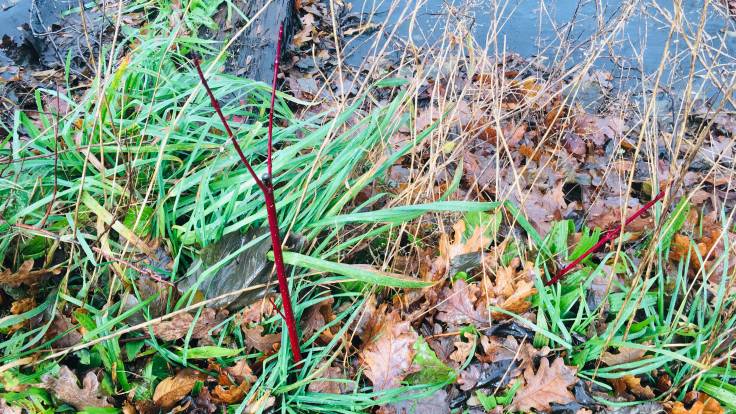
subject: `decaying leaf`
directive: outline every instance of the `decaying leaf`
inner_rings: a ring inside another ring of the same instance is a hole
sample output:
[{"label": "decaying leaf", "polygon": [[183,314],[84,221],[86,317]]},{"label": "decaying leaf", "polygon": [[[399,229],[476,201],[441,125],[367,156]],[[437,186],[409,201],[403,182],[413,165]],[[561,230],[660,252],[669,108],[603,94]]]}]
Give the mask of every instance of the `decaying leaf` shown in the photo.
[{"label": "decaying leaf", "polygon": [[464,363],[468,358],[475,347],[476,341],[477,340],[475,335],[469,333],[465,333],[464,336],[467,341],[458,340],[453,343],[456,349],[450,356],[449,358],[454,361],[460,364]]},{"label": "decaying leaf", "polygon": [[558,403],[563,404],[575,401],[575,396],[567,389],[577,382],[576,372],[574,368],[566,366],[561,358],[556,358],[550,367],[548,358],[542,358],[536,374],[531,366],[526,368],[524,375],[525,385],[516,393],[511,406],[512,409],[526,412],[532,409],[540,410],[541,411],[550,409],[550,403]]},{"label": "decaying leaf", "polygon": [[641,378],[631,375],[624,375],[623,377],[610,380],[617,395],[622,396],[627,396],[629,393],[635,397],[634,399],[653,399],[656,395],[649,386],[643,386],[641,383]]},{"label": "decaying leaf", "polygon": [[[26,298],[15,301],[11,304],[10,311],[11,315],[18,315],[26,312],[36,307],[36,303],[35,298],[31,297]],[[19,323],[14,325],[9,328],[8,334],[12,334],[12,333],[21,329],[30,322],[30,319],[26,319]]]},{"label": "decaying leaf", "polygon": [[444,288],[440,297],[441,301],[437,307],[438,312],[437,319],[454,326],[460,326],[468,324],[472,324],[478,326],[484,326],[489,324],[488,316],[484,316],[482,309],[476,306],[480,290],[477,284],[468,284],[463,280],[458,280],[453,283],[452,288]]},{"label": "decaying leaf", "polygon": [[223,404],[236,404],[241,402],[244,398],[251,386],[251,383],[244,382],[239,385],[216,385],[211,394],[215,402]]},{"label": "decaying leaf", "polygon": [[231,367],[225,368],[225,372],[227,372],[237,383],[241,383],[246,382],[252,385],[257,379],[253,373],[245,358],[239,360]]},{"label": "decaying leaf", "polygon": [[334,300],[331,296],[319,303],[310,307],[306,312],[302,319],[303,323],[302,333],[305,338],[310,338],[314,333],[319,332],[320,334],[320,340],[326,343],[330,341],[334,336],[331,330],[324,327],[335,318],[332,307]]},{"label": "decaying leaf", "polygon": [[86,374],[82,382],[82,387],[78,387],[78,377],[66,366],[62,364],[57,377],[46,375],[42,378],[42,387],[50,391],[60,400],[73,406],[79,410],[89,407],[112,407],[105,396],[101,394],[99,387],[99,383],[95,374],[91,371]]},{"label": "decaying leaf", "polygon": [[677,401],[677,402],[665,404],[665,406],[670,414],[722,414],[726,411],[724,409],[717,400],[704,393],[699,393],[697,400],[693,402],[689,409],[681,402]]},{"label": "decaying leaf", "polygon": [[167,410],[172,408],[182,399],[190,393],[197,381],[202,381],[205,377],[200,373],[191,369],[185,369],[180,371],[173,377],[168,377],[163,380],[156,386],[153,397],[153,402],[162,409]]},{"label": "decaying leaf", "polygon": [[274,306],[274,302],[270,300],[268,294],[266,297],[247,306],[236,316],[236,319],[241,325],[254,324],[260,323],[264,317],[267,318],[276,314],[277,312]]},{"label": "decaying leaf", "polygon": [[[514,314],[521,314],[527,311],[531,306],[529,299],[537,292],[531,279],[530,272],[526,269],[532,269],[533,265],[530,263],[526,263],[522,272],[516,270],[520,265],[520,261],[516,259],[508,266],[504,267],[500,267],[496,270],[495,283],[491,279],[484,275],[481,286],[483,296],[481,302],[490,305],[494,305]],[[493,319],[506,319],[510,316],[497,311],[492,313]]]},{"label": "decaying leaf", "polygon": [[178,314],[170,319],[159,322],[153,325],[152,329],[157,337],[165,341],[174,341],[185,337],[190,328],[193,329],[191,339],[200,339],[208,337],[213,329],[227,317],[227,310],[216,311],[211,308],[203,308],[195,324],[194,320],[194,316],[188,313],[184,313]]},{"label": "decaying leaf", "polygon": [[619,365],[640,360],[643,358],[647,351],[643,349],[624,347],[620,347],[618,353],[614,354],[609,352],[604,352],[600,358],[606,365],[611,366]]},{"label": "decaying leaf", "polygon": [[414,352],[413,345],[418,338],[417,334],[410,325],[408,321],[401,321],[397,311],[393,311],[386,319],[382,328],[375,340],[367,345],[360,353],[360,358],[366,374],[373,384],[374,390],[379,391],[398,387],[403,379],[409,374],[416,371],[416,367],[412,363]]},{"label": "decaying leaf", "polygon": [[252,327],[241,327],[246,337],[245,342],[249,348],[253,348],[261,352],[268,354],[273,353],[277,348],[281,341],[281,333],[269,334],[263,334],[264,327],[260,325],[256,325]]},{"label": "decaying leaf", "polygon": [[61,272],[60,268],[32,270],[34,262],[31,258],[22,263],[16,272],[11,272],[10,269],[5,269],[0,275],[0,285],[7,285],[11,287],[16,287],[22,285],[32,286],[38,283],[46,277],[53,275],[57,275]]},{"label": "decaying leaf", "polygon": [[307,389],[311,392],[322,393],[341,394],[353,389],[353,384],[344,382],[332,381],[329,379],[346,379],[342,368],[335,366],[329,366],[322,371],[319,377],[321,378],[310,383]]}]

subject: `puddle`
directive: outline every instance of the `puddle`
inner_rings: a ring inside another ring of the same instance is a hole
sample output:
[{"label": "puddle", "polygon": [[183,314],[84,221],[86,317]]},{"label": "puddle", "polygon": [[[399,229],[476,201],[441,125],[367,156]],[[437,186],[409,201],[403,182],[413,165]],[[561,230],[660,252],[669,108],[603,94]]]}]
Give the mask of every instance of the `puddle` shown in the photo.
[{"label": "puddle", "polygon": [[[627,71],[631,77],[654,73],[658,68],[671,30],[666,14],[674,14],[671,0],[643,0],[634,2],[617,0],[596,1],[590,0],[523,0],[501,1],[465,0],[415,0],[392,5],[391,0],[352,0],[352,13],[375,13],[374,23],[387,22],[391,25],[397,25],[397,35],[402,39],[409,38],[418,46],[433,45],[439,40],[445,27],[454,25],[459,20],[470,26],[476,41],[492,55],[505,51],[518,53],[526,57],[542,56],[550,64],[561,60],[576,63],[584,60],[592,44],[598,44],[600,29],[609,30],[621,20],[621,29],[612,38],[611,47],[607,47],[595,62],[596,67],[619,72]],[[736,62],[729,52],[736,51],[736,26],[734,20],[715,8],[720,2],[713,2],[706,12],[703,41],[708,45],[708,64],[713,63],[723,77],[735,72]],[[678,64],[667,65],[665,79],[679,79],[690,70],[689,52],[685,39],[675,35],[670,46],[670,55],[680,56]],[[696,29],[703,13],[703,1],[682,0],[683,19],[688,22],[690,32]],[[355,42],[354,53],[348,59],[348,63],[355,64],[374,54],[371,40],[363,42]],[[701,62],[695,68],[701,72],[706,71]],[[706,89],[718,89],[713,85],[705,84]],[[561,44],[573,45],[562,51]],[[401,17],[404,5],[408,5],[406,13]],[[380,49],[386,43],[378,42]],[[624,14],[631,5],[630,13]]]},{"label": "puddle", "polygon": [[0,5],[0,65],[4,66],[12,64],[14,60],[5,52],[14,53],[9,49],[22,44],[25,38],[25,32],[22,27],[29,22],[32,0],[8,0]]}]

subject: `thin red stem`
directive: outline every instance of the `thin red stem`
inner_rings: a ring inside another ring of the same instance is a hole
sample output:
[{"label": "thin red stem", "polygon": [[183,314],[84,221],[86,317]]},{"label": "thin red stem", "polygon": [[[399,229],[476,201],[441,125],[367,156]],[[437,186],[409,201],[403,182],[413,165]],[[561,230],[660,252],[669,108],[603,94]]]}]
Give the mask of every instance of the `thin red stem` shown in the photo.
[{"label": "thin red stem", "polygon": [[275,61],[274,62],[274,68],[272,84],[272,90],[270,103],[269,120],[268,124],[267,167],[268,176],[272,177],[272,140],[273,120],[275,101],[277,83],[280,60],[282,39],[283,39],[283,22],[279,29],[278,38]]},{"label": "thin red stem", "polygon": [[657,202],[663,198],[665,194],[665,190],[662,190],[656,197],[647,203],[625,220],[624,224],[619,226],[604,233],[601,238],[597,243],[576,259],[563,268],[559,270],[553,278],[545,283],[546,287],[559,281],[576,266],[591,254],[599,250],[605,244],[619,236],[625,226],[629,224],[653,206]]},{"label": "thin red stem", "polygon": [[234,145],[235,149],[249,172],[262,192],[264,197],[274,257],[274,263],[279,284],[279,290],[282,298],[283,310],[282,316],[286,322],[291,351],[295,363],[299,364],[302,360],[300,349],[295,317],[292,309],[288,283],[285,270],[279,230],[278,220],[273,189],[272,168],[272,136],[276,86],[283,33],[283,25],[280,26],[277,49],[274,65],[274,73],[272,93],[271,97],[268,128],[267,179],[263,180],[259,179],[252,167],[245,157],[230,128],[226,119],[223,114],[217,101],[208,85],[197,58],[194,62],[201,80],[209,96],[213,107],[217,113]]},{"label": "thin red stem", "polygon": [[242,162],[246,167],[260,189],[264,192],[266,191],[266,187],[263,182],[259,179],[257,175],[246,158],[229,125],[220,107],[219,103],[215,97],[205,78],[205,77],[200,65],[199,59],[195,57],[194,63],[201,81],[210,99],[211,104],[221,121],[228,135],[232,142],[234,147]]}]

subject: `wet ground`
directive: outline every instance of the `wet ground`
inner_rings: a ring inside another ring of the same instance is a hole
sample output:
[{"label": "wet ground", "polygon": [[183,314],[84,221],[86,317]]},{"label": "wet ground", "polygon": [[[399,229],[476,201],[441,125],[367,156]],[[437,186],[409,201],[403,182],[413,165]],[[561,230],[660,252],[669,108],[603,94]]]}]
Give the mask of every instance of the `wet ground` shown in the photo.
[{"label": "wet ground", "polygon": [[[554,0],[548,1],[532,0],[494,1],[472,0],[416,0],[392,4],[392,0],[352,0],[352,13],[375,13],[375,22],[387,21],[393,24],[399,23],[397,34],[404,39],[410,38],[418,46],[434,44],[448,25],[453,29],[461,22],[470,28],[477,42],[492,55],[505,51],[518,53],[525,57],[540,56],[546,58],[548,64],[561,60],[572,63],[580,62],[603,43],[602,39],[615,27],[620,27],[594,65],[611,70],[625,70],[645,75],[655,72],[661,63],[671,26],[668,15],[673,15],[673,2],[669,0],[622,1],[618,0]],[[709,46],[710,62],[720,65],[717,69],[724,74],[733,73],[736,68],[736,61],[731,53],[736,51],[736,31],[733,18],[727,16],[721,2],[712,2],[705,12],[701,0],[683,0],[683,20],[689,26],[688,30],[694,32],[704,16],[705,42]],[[675,33],[670,48],[670,56],[680,56],[678,64],[668,63],[666,68],[676,70],[665,74],[677,78],[689,71],[687,41]],[[353,64],[372,52],[367,41],[351,58]],[[696,67],[702,71],[704,67],[699,63]],[[403,15],[404,3],[409,5]]]}]

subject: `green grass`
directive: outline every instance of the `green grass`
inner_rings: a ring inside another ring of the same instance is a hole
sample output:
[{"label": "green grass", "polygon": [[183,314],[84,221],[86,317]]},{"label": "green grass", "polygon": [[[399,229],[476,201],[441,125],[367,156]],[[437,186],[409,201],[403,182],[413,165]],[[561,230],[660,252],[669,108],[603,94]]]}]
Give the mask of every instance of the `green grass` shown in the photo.
[{"label": "green grass", "polygon": [[[194,274],[199,250],[225,234],[264,226],[266,215],[260,192],[235,154],[185,54],[193,50],[211,59],[209,82],[226,115],[243,120],[230,122],[241,145],[257,172],[265,171],[266,122],[271,89],[267,85],[219,73],[222,62],[210,43],[169,30],[163,13],[151,22],[147,34],[127,27],[112,60],[103,62],[107,76],[96,78],[80,100],[61,95],[72,110],[61,118],[44,112],[43,98],[56,99],[56,91],[37,89],[38,119],[17,111],[7,137],[3,137],[0,157],[11,159],[0,182],[0,251],[7,269],[32,258],[38,267],[54,267],[63,271],[52,284],[42,284],[38,306],[23,313],[0,318],[0,397],[34,412],[49,412],[58,402],[43,388],[17,386],[38,383],[43,375],[58,369],[59,364],[72,364],[84,371],[100,367],[104,373],[101,386],[108,394],[120,396],[130,393],[138,400],[150,399],[157,382],[184,366],[206,371],[203,359],[213,359],[225,367],[244,357],[253,362],[262,355],[240,355],[246,343],[233,315],[223,321],[211,347],[191,346],[188,339],[176,346],[158,340],[151,331],[154,301],[164,300],[166,317],[203,308],[191,291],[172,301],[170,291],[148,296],[137,289],[138,272],[129,266],[107,259],[99,250],[127,260],[157,241],[172,261],[172,268],[149,266],[173,280]],[[308,237],[307,251],[286,253],[297,320],[312,306],[331,296],[338,312],[328,327],[340,327],[329,344],[318,343],[319,332],[301,339],[304,365],[293,367],[285,335],[278,352],[263,359],[263,371],[241,404],[230,407],[230,412],[243,413],[247,401],[266,395],[276,396],[281,412],[361,412],[377,406],[430,394],[455,380],[451,374],[377,393],[359,376],[344,381],[355,385],[354,391],[341,395],[309,393],[308,384],[321,377],[323,366],[351,351],[343,338],[360,315],[369,291],[424,286],[424,282],[377,270],[383,263],[376,261],[372,270],[343,263],[355,245],[393,238],[399,227],[429,217],[456,218],[465,213],[502,212],[506,224],[519,226],[529,238],[506,253],[531,259],[544,273],[536,277],[535,322],[510,314],[535,332],[534,345],[547,345],[565,354],[566,362],[579,368],[578,375],[610,390],[607,379],[665,371],[672,380],[673,398],[682,399],[688,390],[703,390],[731,409],[736,409],[736,388],[728,382],[735,378],[728,363],[712,364],[703,358],[732,351],[734,297],[729,296],[729,255],[718,258],[724,269],[715,293],[706,292],[707,285],[689,277],[686,265],[668,266],[671,237],[679,230],[687,213],[687,201],[668,212],[657,211],[663,224],[641,247],[608,254],[600,263],[616,260],[615,273],[630,283],[621,283],[606,272],[609,268],[588,259],[560,285],[545,289],[541,277],[550,278],[550,259],[571,260],[597,241],[601,231],[591,229],[573,251],[568,246],[573,223],[557,222],[549,235],[539,235],[512,203],[449,200],[462,181],[462,163],[439,201],[371,210],[373,202],[393,195],[380,192],[360,205],[355,196],[372,184],[382,185],[388,167],[430,138],[440,119],[400,149],[381,158],[389,138],[401,127],[412,124],[412,97],[402,80],[390,78],[372,87],[395,89],[392,101],[370,107],[368,94],[343,108],[299,120],[293,112],[294,107],[308,104],[283,93],[277,94],[274,165],[277,206],[283,228]],[[602,352],[620,347],[645,348],[651,357],[617,367],[598,366]],[[598,278],[613,280],[612,290],[597,308],[590,308],[586,300]],[[47,337],[54,315],[73,311],[75,324],[52,338]],[[57,345],[64,333],[81,328],[84,334],[81,344],[60,352]],[[197,13],[211,13],[211,7],[197,3],[183,24],[194,32]],[[274,316],[262,322],[267,333],[286,331],[282,318]],[[128,292],[136,296],[138,305],[126,310],[116,298]],[[41,316],[46,320],[9,334],[12,326]],[[640,272],[636,265],[652,251],[652,271]],[[426,365],[444,371],[436,356],[422,354]],[[132,325],[127,318],[142,311],[147,322]],[[202,272],[201,283],[232,256]],[[131,10],[147,9],[155,4],[139,4]],[[594,329],[603,317],[607,323],[603,329]]]}]

